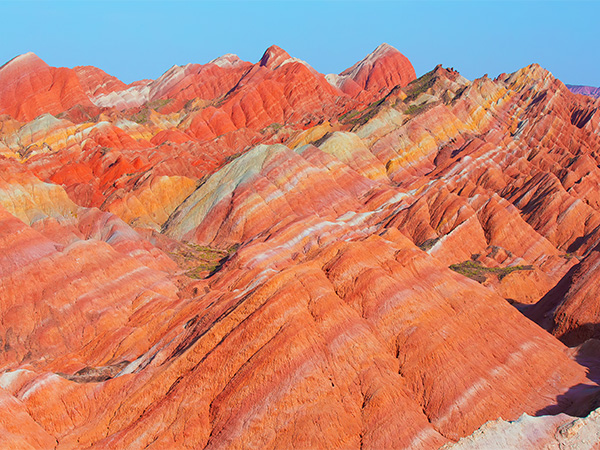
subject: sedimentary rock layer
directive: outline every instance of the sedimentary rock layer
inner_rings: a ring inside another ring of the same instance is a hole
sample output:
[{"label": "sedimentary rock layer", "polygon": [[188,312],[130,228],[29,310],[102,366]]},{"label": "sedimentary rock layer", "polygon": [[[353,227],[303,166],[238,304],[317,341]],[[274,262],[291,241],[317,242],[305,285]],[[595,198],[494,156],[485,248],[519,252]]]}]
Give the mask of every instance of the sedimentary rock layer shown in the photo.
[{"label": "sedimentary rock layer", "polygon": [[470,435],[487,421],[551,414],[552,418],[520,418],[487,426],[486,436],[459,441],[462,446],[486,442],[510,443],[530,423],[547,438],[559,426],[598,407],[596,336],[600,320],[595,284],[600,236],[600,100],[574,94],[544,69],[534,64],[514,73],[469,81],[454,70],[439,66],[416,80],[411,63],[386,43],[339,75],[325,75],[274,45],[254,65],[230,54],[207,63],[173,67],[157,79],[125,84],[96,68],[55,69],[28,53],[0,67],[0,400],[0,446],[10,448],[437,448]]}]

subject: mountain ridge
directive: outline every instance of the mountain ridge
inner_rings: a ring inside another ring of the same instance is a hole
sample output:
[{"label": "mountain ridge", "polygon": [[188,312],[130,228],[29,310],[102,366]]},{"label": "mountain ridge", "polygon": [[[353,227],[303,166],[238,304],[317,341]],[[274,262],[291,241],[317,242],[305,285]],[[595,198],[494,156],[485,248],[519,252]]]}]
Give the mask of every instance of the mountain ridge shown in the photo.
[{"label": "mountain ridge", "polygon": [[[533,423],[550,443],[557,428],[591,412],[600,400],[596,271],[600,228],[600,100],[574,94],[548,71],[535,64],[493,79],[486,76],[472,81],[440,65],[417,79],[401,53],[385,45],[341,73],[344,89],[277,47],[270,47],[255,65],[227,55],[215,63],[174,66],[158,78],[128,85],[91,66],[24,73],[40,90],[13,82],[2,87],[8,99],[27,99],[26,108],[9,101],[18,118],[0,114],[0,373],[0,447],[47,448],[438,448],[489,428],[493,442],[521,433],[521,424]],[[105,105],[72,103],[91,96]],[[596,415],[592,413],[580,425],[593,427]],[[77,80],[60,91],[60,80]]]},{"label": "mountain ridge", "polygon": [[[80,83],[86,84],[87,100],[100,108],[120,105],[120,108],[140,107],[151,101],[169,97],[170,94],[157,87],[152,88],[150,84],[161,84],[159,80],[165,80],[170,78],[169,74],[178,74],[191,68],[201,68],[214,64],[222,69],[229,70],[244,68],[251,64],[241,60],[236,55],[228,54],[214,59],[205,64],[188,64],[184,66],[173,66],[155,80],[142,80],[127,84],[93,66],[77,66],[72,69],[64,68],[52,68],[32,52],[17,56],[4,64],[3,68],[17,63],[21,66],[26,63],[25,72],[35,72],[36,67],[47,68],[54,72],[58,70],[64,72],[67,76],[74,71]],[[278,68],[283,64],[289,62],[299,62],[305,65],[316,74],[315,70],[305,62],[292,57],[280,48],[274,45],[267,49],[257,64],[262,66],[267,65],[272,69]],[[31,113],[15,111],[10,105],[3,105],[0,96],[0,112],[5,112],[22,119],[31,120],[35,118],[32,114],[56,111],[56,108],[49,110],[47,106],[41,105]],[[373,65],[386,53],[401,54],[391,46],[382,44],[362,61],[373,60]],[[409,75],[404,78],[404,84],[415,78],[414,70],[407,59],[402,56],[402,63],[411,66],[408,70]],[[128,95],[139,100],[128,101],[121,97]],[[28,94],[19,93],[20,98]],[[72,106],[69,102],[67,109]],[[273,58],[278,59],[274,63]],[[227,61],[226,64],[220,61]]]}]

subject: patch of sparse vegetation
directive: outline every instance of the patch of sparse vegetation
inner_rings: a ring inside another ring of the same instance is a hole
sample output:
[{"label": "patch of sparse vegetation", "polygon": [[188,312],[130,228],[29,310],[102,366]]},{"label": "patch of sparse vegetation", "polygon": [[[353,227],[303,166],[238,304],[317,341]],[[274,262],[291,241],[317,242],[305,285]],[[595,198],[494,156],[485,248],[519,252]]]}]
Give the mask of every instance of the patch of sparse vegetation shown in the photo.
[{"label": "patch of sparse vegetation", "polygon": [[60,376],[71,381],[79,383],[88,383],[105,381],[116,377],[130,362],[126,360],[115,364],[99,367],[85,367],[74,374],[56,373]]},{"label": "patch of sparse vegetation", "polygon": [[176,261],[181,268],[185,270],[184,275],[196,279],[204,279],[209,277],[221,269],[224,263],[236,252],[239,245],[235,245],[226,250],[219,249],[212,247],[189,243],[182,244],[176,251],[170,253],[171,258]]},{"label": "patch of sparse vegetation", "polygon": [[404,114],[413,116],[418,114],[426,110],[428,105],[426,103],[422,103],[424,104],[416,105],[414,104],[409,106],[405,111]]},{"label": "patch of sparse vegetation", "polygon": [[572,258],[576,258],[579,262],[582,258],[580,256],[576,255],[573,253],[568,252],[560,255],[561,257],[567,259],[567,260],[571,260]]},{"label": "patch of sparse vegetation", "polygon": [[242,156],[243,152],[240,152],[233,154],[226,157],[225,160],[225,164],[226,164]]},{"label": "patch of sparse vegetation", "polygon": [[279,123],[273,123],[260,130],[260,132],[264,134],[265,133],[269,131],[274,131],[276,132],[285,126]]},{"label": "patch of sparse vegetation", "polygon": [[416,80],[412,82],[405,88],[405,92],[407,96],[404,100],[405,103],[409,103],[414,100],[418,98],[421,94],[426,92],[430,88],[432,87],[435,82],[434,71],[430,71]]},{"label": "patch of sparse vegetation", "polygon": [[324,135],[317,139],[313,141],[309,142],[310,144],[316,146],[314,147],[319,147],[328,139],[332,136],[332,133],[330,132],[326,132]]},{"label": "patch of sparse vegetation", "polygon": [[159,99],[150,102],[145,105],[140,111],[136,113],[131,116],[131,120],[139,124],[143,124],[147,123],[150,116],[150,111],[154,110],[158,112],[162,108],[168,104],[173,100],[171,99]]},{"label": "patch of sparse vegetation", "polygon": [[147,104],[146,107],[153,110],[158,111],[165,106],[171,103],[173,99],[158,99],[153,101],[152,101]]},{"label": "patch of sparse vegetation", "polygon": [[353,110],[351,110],[344,114],[339,117],[339,121],[342,122],[346,122],[360,114],[361,111]]},{"label": "patch of sparse vegetation", "polygon": [[484,266],[479,262],[470,260],[455,264],[450,265],[449,268],[454,271],[472,279],[482,284],[486,279],[488,274],[496,276],[500,281],[509,274],[515,271],[529,270],[533,270],[533,265],[522,265],[503,267],[488,267]]},{"label": "patch of sparse vegetation", "polygon": [[451,101],[451,104],[454,104],[463,94],[469,87],[469,85],[468,85],[459,89],[455,94]]},{"label": "patch of sparse vegetation", "polygon": [[368,106],[368,107],[361,111],[352,111],[341,116],[340,115],[339,121],[345,124],[351,125],[354,127],[358,126],[362,126],[375,116],[379,111],[381,106],[384,102],[386,98],[385,97],[373,103]]},{"label": "patch of sparse vegetation", "polygon": [[[216,272],[221,266],[217,263],[201,263],[196,267],[184,273],[190,278],[197,279],[202,279],[206,278]],[[209,272],[208,276],[207,277],[206,272]]]},{"label": "patch of sparse vegetation", "polygon": [[183,109],[188,112],[192,109],[194,105],[195,99],[189,99],[184,105]]},{"label": "patch of sparse vegetation", "polygon": [[137,113],[136,113],[131,116],[131,120],[139,124],[144,124],[148,121],[150,113],[148,108],[143,108],[142,110]]},{"label": "patch of sparse vegetation", "polygon": [[419,248],[424,251],[427,251],[431,249],[441,238],[442,237],[436,237],[438,238],[434,238],[428,239],[419,245]]}]

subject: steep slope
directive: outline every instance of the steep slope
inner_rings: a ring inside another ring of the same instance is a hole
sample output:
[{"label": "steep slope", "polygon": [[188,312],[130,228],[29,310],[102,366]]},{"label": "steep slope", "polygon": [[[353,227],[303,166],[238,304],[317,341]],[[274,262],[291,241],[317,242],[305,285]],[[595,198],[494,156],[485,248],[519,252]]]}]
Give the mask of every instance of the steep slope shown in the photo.
[{"label": "steep slope", "polygon": [[415,71],[410,62],[406,57],[393,47],[384,43],[379,46],[369,55],[338,75],[331,74],[327,76],[329,82],[351,96],[366,96],[361,92],[365,91],[375,97],[386,93],[397,85],[405,86],[416,79]]},{"label": "steep slope", "polygon": [[90,99],[92,99],[100,95],[105,94],[126,88],[125,83],[97,68],[92,66],[78,66],[73,68],[81,85]]},{"label": "steep slope", "polygon": [[527,311],[528,315],[562,340],[566,345],[573,346],[581,344],[587,340],[600,337],[600,324],[599,289],[597,281],[599,276],[600,254],[596,247],[578,264],[569,271],[552,290],[547,293],[535,306]]}]

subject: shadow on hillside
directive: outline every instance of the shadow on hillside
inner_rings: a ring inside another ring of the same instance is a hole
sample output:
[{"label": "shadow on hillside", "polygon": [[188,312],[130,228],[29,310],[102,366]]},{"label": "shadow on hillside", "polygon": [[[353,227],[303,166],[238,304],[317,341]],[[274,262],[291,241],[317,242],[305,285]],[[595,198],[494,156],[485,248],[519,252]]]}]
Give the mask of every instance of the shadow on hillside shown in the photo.
[{"label": "shadow on hillside", "polygon": [[565,297],[572,285],[574,276],[580,268],[580,264],[577,264],[572,267],[569,270],[554,287],[547,292],[538,302],[530,305],[523,305],[517,309],[528,318],[549,332],[553,324],[552,317],[552,312],[556,310]]},{"label": "shadow on hillside", "polygon": [[565,413],[574,417],[585,417],[592,411],[600,406],[600,387],[596,385],[580,383],[572,387],[565,393],[557,397],[556,402],[545,407],[539,410],[535,413],[536,416],[553,415],[557,415],[561,413]]},{"label": "shadow on hillside", "polygon": [[587,377],[592,381],[600,384],[600,340],[593,338],[595,339],[588,339],[576,349],[574,358],[577,363],[587,368],[588,372]]},{"label": "shadow on hillside", "polygon": [[[584,345],[587,341],[600,339],[600,323],[587,323],[576,326],[558,338],[567,346],[572,348],[580,345]],[[600,358],[600,347],[597,350],[597,357]]]},{"label": "shadow on hillside", "polygon": [[[600,365],[600,339],[588,339],[577,347],[570,349],[573,351],[572,358],[579,364],[587,369],[587,377],[591,383],[580,383],[572,387],[565,393],[557,397],[556,402],[541,409],[536,412],[536,416],[547,415],[555,415],[563,413],[576,417],[585,417],[592,411],[600,407]],[[597,329],[598,325],[594,324],[587,324],[572,331],[575,333],[572,337],[576,337],[581,338],[585,334],[589,333],[593,329]]]}]

